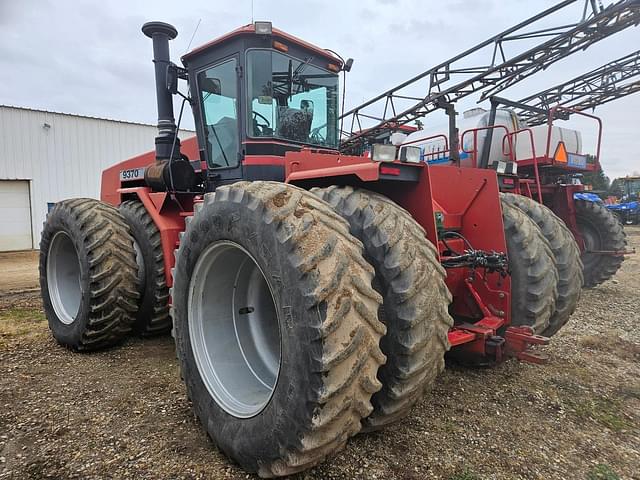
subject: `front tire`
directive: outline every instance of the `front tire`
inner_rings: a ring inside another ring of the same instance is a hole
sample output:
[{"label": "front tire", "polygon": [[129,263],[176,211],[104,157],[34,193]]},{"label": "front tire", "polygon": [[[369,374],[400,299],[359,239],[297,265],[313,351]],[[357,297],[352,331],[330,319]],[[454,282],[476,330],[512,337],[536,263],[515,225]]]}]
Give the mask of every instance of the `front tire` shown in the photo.
[{"label": "front tire", "polygon": [[412,408],[433,385],[437,376],[444,368],[444,354],[449,349],[448,330],[454,323],[447,310],[452,297],[445,283],[446,273],[440,264],[436,249],[426,237],[424,229],[403,209],[384,196],[367,190],[333,186],[325,189],[312,189],[314,193],[327,202],[350,223],[350,232],[364,244],[365,259],[375,268],[374,288],[384,297],[379,313],[380,320],[387,326],[387,333],[381,341],[382,352],[387,356],[387,363],[378,370],[378,378],[384,387],[372,397],[374,410],[364,423],[366,430],[378,430],[407,416]]},{"label": "front tire", "polygon": [[386,327],[376,317],[381,298],[372,288],[373,268],[362,258],[362,245],[348,233],[348,225],[329,206],[304,190],[278,182],[237,182],[207,195],[188,222],[177,255],[172,297],[175,338],[182,374],[196,414],[217,446],[246,470],[267,477],[287,475],[309,468],[344,446],[347,440],[361,429],[361,420],[371,412],[371,396],[382,387],[375,375],[385,359],[378,345]]},{"label": "front tire", "polygon": [[614,276],[621,266],[624,259],[624,256],[593,253],[587,251],[620,251],[625,249],[627,245],[626,234],[618,218],[602,205],[598,203],[582,200],[575,200],[577,226],[584,240],[586,251],[581,256],[584,267],[584,288],[592,288],[604,282]]},{"label": "front tire", "polygon": [[93,199],[80,198],[58,202],[47,216],[40,244],[40,281],[44,310],[54,338],[61,344],[74,350],[83,351],[94,350],[111,346],[119,342],[130,332],[136,310],[137,292],[137,267],[132,239],[128,227],[116,208]]}]

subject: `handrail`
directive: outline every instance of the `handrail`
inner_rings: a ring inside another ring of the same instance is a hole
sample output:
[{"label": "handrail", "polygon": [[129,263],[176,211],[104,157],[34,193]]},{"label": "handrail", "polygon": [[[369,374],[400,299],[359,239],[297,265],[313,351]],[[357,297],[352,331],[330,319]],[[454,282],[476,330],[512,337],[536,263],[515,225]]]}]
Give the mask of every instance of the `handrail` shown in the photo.
[{"label": "handrail", "polygon": [[[539,203],[543,203],[541,191],[541,185],[538,165],[538,161],[535,149],[535,145],[532,128],[526,127],[528,128],[523,128],[510,133],[509,132],[509,137],[517,137],[521,133],[526,132],[529,136],[534,167],[534,172],[538,199]],[[516,154],[515,153],[513,157],[517,165],[518,161]],[[504,147],[504,138],[503,140],[503,149]],[[512,140],[509,144],[513,144]]]},{"label": "handrail", "polygon": [[[502,128],[505,132],[505,136],[508,136],[509,132],[506,126],[502,125],[492,125],[494,126],[479,127],[471,129],[465,130],[461,136],[460,144],[462,152],[469,154],[473,156],[473,167],[477,169],[477,156],[478,134],[479,131],[489,130]],[[464,147],[464,142],[465,136],[470,133],[473,133],[473,150],[466,150]],[[512,145],[510,146],[510,147],[513,152]],[[510,157],[513,155],[511,153]],[[504,143],[504,136],[503,141]]]},{"label": "handrail", "polygon": [[546,152],[546,156],[550,157],[551,136],[552,134],[553,121],[556,116],[556,112],[561,111],[569,112],[570,115],[576,114],[590,118],[598,123],[598,136],[595,163],[595,171],[598,171],[600,166],[599,162],[602,134],[602,120],[598,117],[570,107],[566,107],[559,105],[557,105],[550,109],[547,122],[548,128]]}]

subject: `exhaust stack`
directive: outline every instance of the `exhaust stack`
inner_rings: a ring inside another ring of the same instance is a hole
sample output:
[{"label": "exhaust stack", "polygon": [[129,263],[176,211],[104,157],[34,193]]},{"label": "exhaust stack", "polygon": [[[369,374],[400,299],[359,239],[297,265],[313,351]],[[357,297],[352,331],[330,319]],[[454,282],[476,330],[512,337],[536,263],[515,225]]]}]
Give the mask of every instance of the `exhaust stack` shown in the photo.
[{"label": "exhaust stack", "polygon": [[167,70],[170,64],[169,40],[175,39],[178,33],[175,27],[164,22],[155,21],[145,23],[142,27],[142,32],[153,41],[153,60],[155,68],[155,75],[158,118],[158,135],[155,140],[156,148],[156,161],[170,160],[172,147],[175,143],[173,155],[174,159],[180,158],[180,142],[178,138],[173,109],[172,96],[167,87]]}]

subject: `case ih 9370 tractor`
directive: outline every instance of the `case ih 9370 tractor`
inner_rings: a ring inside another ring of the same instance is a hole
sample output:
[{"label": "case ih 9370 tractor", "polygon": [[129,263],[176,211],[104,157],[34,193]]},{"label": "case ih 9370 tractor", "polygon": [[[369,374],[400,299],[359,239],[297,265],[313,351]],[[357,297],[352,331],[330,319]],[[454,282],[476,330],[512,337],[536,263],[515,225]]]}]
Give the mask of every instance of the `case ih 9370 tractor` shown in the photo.
[{"label": "case ih 9370 tractor", "polygon": [[[561,220],[528,198],[514,204],[512,196],[500,194],[495,170],[452,166],[430,167],[420,160],[417,147],[398,150],[376,145],[369,156],[342,155],[338,150],[338,73],[346,67],[337,56],[271,27],[268,21],[242,27],[183,56],[184,69],[169,62],[169,42],[178,32],[170,25],[153,21],[142,28],[153,41],[159,123],[155,151],[120,163],[103,172],[101,200],[75,199],[58,202],[50,213],[42,235],[40,268],[43,302],[56,341],[74,350],[87,351],[114,345],[132,332],[144,335],[173,331],[182,376],[197,416],[220,449],[249,471],[269,478],[308,469],[344,446],[348,438],[363,430],[377,430],[406,416],[443,368],[446,351],[469,363],[490,364],[512,357],[539,363],[545,358],[530,345],[543,344],[567,321],[578,300],[583,278],[577,245]],[[198,135],[181,143],[177,137],[172,102],[179,80],[187,80]],[[541,230],[524,211],[542,210],[547,222]]]}]

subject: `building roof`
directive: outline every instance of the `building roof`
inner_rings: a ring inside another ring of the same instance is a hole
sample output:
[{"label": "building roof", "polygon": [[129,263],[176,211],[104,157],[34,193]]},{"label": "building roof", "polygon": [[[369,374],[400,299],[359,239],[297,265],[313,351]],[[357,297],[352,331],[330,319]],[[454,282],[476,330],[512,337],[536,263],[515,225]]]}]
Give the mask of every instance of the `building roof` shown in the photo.
[{"label": "building roof", "polygon": [[[4,104],[0,104],[0,108],[7,108],[28,111],[68,116],[82,118],[127,124],[145,126],[156,127],[155,124],[146,123],[115,119],[79,114],[64,112],[40,109],[35,108],[11,105]],[[196,132],[193,130],[180,127],[180,130],[190,132]]]}]

